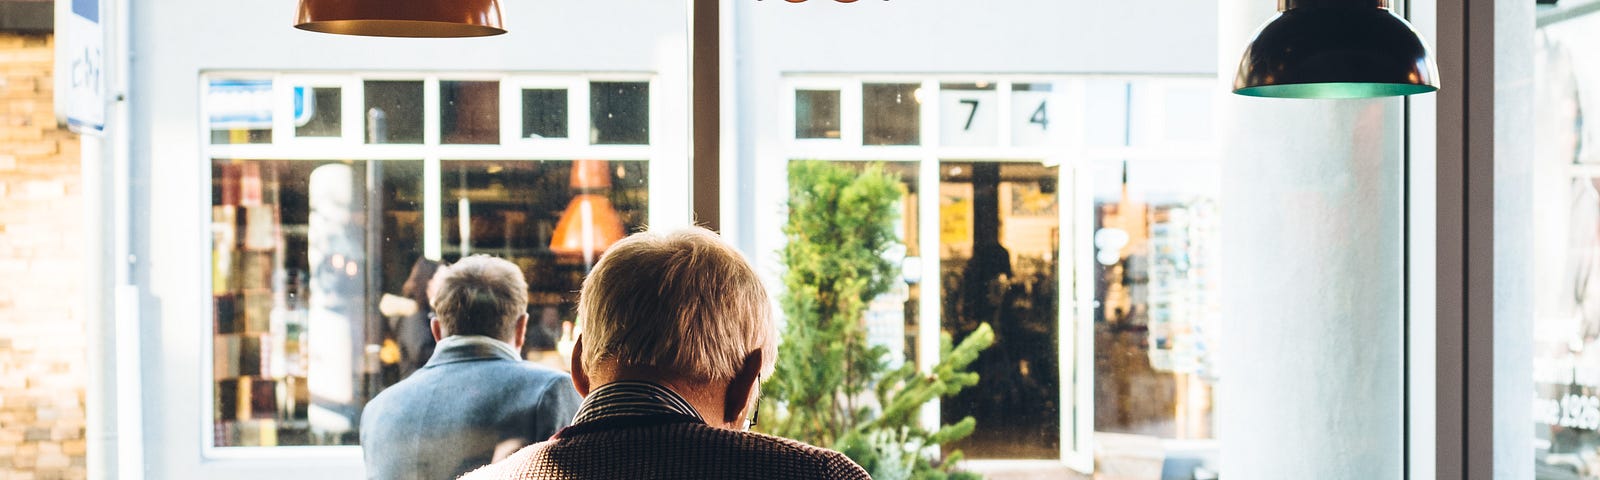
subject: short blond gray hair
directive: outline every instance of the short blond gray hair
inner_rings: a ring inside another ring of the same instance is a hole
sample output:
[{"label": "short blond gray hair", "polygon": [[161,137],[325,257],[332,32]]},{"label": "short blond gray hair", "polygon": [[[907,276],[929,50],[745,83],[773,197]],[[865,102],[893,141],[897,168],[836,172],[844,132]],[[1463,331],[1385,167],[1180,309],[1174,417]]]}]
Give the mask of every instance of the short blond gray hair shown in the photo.
[{"label": "short blond gray hair", "polygon": [[432,299],[432,306],[444,332],[449,335],[482,335],[500,339],[507,339],[515,335],[516,320],[527,311],[528,288],[523,273],[516,265],[506,260],[486,255],[473,255],[445,268],[436,298]]},{"label": "short blond gray hair", "polygon": [[612,245],[583,283],[578,310],[583,323],[583,366],[592,371],[603,360],[615,361],[619,367],[648,367],[694,382],[732,380],[749,354],[760,348],[767,348],[765,356],[773,359],[776,336],[768,295],[754,269],[737,250],[707,229],[692,227],[674,230],[641,232]]}]

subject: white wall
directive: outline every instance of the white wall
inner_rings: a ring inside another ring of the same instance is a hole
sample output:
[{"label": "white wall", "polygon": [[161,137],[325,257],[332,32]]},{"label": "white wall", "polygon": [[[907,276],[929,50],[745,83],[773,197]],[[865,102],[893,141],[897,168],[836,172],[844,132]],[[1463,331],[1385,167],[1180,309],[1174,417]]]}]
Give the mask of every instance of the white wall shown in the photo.
[{"label": "white wall", "polygon": [[[1535,68],[1533,59],[1535,6],[1518,0],[1494,0],[1493,129],[1494,134],[1493,169],[1493,378],[1493,479],[1534,479],[1532,400],[1533,396],[1532,359],[1534,316],[1534,209],[1542,205],[1534,205],[1534,102]],[[1473,221],[1490,216],[1475,211]]]},{"label": "white wall", "polygon": [[[202,458],[202,447],[210,434],[210,399],[203,394],[200,364],[211,359],[203,336],[210,309],[207,283],[210,177],[202,150],[199,86],[201,72],[215,70],[308,71],[538,71],[683,72],[685,63],[686,3],[654,0],[505,0],[506,35],[476,39],[431,40],[359,38],[303,32],[292,28],[296,5],[294,0],[164,0],[132,3],[132,166],[135,280],[147,289],[142,300],[145,470],[147,478],[361,478],[358,450],[321,451],[289,448],[244,458]],[[681,73],[662,90],[687,90]],[[288,462],[272,455],[292,456]]]}]

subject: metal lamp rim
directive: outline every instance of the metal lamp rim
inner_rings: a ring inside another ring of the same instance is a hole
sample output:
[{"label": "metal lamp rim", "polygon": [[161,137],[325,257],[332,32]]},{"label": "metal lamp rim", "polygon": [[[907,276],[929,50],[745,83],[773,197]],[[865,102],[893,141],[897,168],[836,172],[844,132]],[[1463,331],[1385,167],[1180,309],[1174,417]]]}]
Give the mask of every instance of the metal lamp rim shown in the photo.
[{"label": "metal lamp rim", "polygon": [[1233,93],[1247,96],[1301,98],[1364,98],[1410,95],[1437,91],[1437,69],[1431,49],[1410,24],[1386,8],[1371,8],[1371,1],[1356,1],[1352,7],[1304,7],[1286,10],[1262,25],[1253,36],[1241,60],[1233,84]]}]

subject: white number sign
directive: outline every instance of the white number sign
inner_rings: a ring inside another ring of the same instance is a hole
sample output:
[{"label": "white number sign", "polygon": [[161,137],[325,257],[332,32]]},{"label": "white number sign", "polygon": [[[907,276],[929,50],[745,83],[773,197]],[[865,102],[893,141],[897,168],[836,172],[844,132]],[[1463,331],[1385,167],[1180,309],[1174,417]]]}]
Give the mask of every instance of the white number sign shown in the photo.
[{"label": "white number sign", "polygon": [[942,89],[941,93],[940,114],[941,133],[940,144],[950,146],[992,146],[998,143],[999,96],[995,90],[968,90]]},{"label": "white number sign", "polygon": [[1052,91],[1012,91],[1011,122],[1012,146],[1032,146],[1054,144],[1054,131],[1060,130],[1054,122],[1056,113],[1064,113],[1064,109],[1054,110],[1056,106],[1052,105]]}]

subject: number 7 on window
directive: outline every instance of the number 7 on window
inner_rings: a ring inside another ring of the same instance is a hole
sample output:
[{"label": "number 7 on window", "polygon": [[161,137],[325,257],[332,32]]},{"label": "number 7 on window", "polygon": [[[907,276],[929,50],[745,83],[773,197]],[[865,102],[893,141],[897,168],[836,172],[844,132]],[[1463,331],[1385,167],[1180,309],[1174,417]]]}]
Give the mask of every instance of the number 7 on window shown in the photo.
[{"label": "number 7 on window", "polygon": [[964,126],[964,131],[970,131],[974,118],[979,105],[979,99],[960,99],[959,103],[970,105],[969,113]]}]

